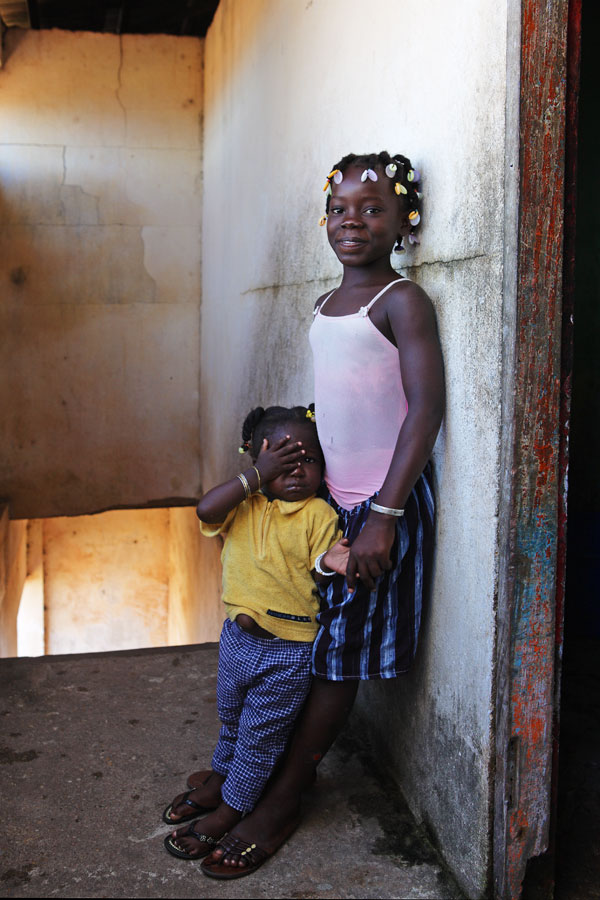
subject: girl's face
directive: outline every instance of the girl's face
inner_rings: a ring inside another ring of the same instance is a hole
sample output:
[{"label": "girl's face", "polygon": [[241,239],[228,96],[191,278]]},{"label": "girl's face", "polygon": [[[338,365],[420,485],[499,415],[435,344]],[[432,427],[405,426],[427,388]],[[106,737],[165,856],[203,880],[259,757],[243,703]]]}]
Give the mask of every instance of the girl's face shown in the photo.
[{"label": "girl's face", "polygon": [[389,265],[389,256],[398,237],[409,233],[410,227],[408,213],[402,198],[395,194],[393,179],[388,178],[380,168],[376,169],[378,179],[375,183],[369,179],[360,181],[364,166],[351,166],[344,172],[343,181],[338,185],[333,182],[327,224],[328,239],[337,257],[344,266],[365,266],[384,259]]},{"label": "girl's face", "polygon": [[283,474],[269,482],[265,486],[269,492],[279,499],[287,501],[294,501],[306,499],[315,494],[321,484],[323,465],[323,458],[314,423],[290,423],[279,428],[268,438],[269,446],[289,434],[291,442],[301,442],[305,455],[292,472]]}]

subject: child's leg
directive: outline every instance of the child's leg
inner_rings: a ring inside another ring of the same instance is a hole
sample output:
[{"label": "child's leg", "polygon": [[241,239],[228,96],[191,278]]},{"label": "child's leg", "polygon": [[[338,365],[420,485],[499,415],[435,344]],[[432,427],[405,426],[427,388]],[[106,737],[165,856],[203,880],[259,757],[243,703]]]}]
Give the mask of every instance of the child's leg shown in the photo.
[{"label": "child's leg", "polygon": [[165,821],[175,824],[182,819],[188,820],[197,806],[196,815],[219,806],[222,800],[221,787],[226,777],[234,754],[239,722],[248,685],[248,674],[240,664],[240,641],[237,634],[238,628],[229,620],[225,620],[220,638],[217,685],[217,708],[221,724],[219,738],[212,758],[212,771],[201,786],[177,796],[165,812]]},{"label": "child's leg", "polygon": [[260,646],[260,654],[257,647],[256,683],[247,693],[239,723],[238,737],[227,777],[222,788],[222,796],[225,803],[245,814],[252,810],[261,795],[278,759],[282,756],[297,718],[304,704],[312,679],[310,668],[312,645],[304,642],[263,640],[248,636],[249,640]]},{"label": "child's leg", "polygon": [[358,681],[337,682],[314,679],[308,699],[299,721],[290,749],[283,766],[276,779],[268,785],[256,808],[238,824],[224,842],[225,848],[214,851],[207,861],[232,866],[245,867],[246,863],[242,860],[238,851],[227,850],[227,845],[231,836],[233,846],[237,837],[245,847],[253,843],[269,854],[274,853],[298,822],[301,791],[311,782],[316,767],[342,729],[352,708],[358,688]]},{"label": "child's leg", "polygon": [[[233,759],[229,763],[229,771],[222,789],[223,803],[199,823],[199,828],[204,836],[220,837],[236,825],[245,813],[253,808],[261,794],[275,764],[284,751],[290,734],[309,690],[312,676],[310,666],[312,647],[310,643],[271,640],[256,638],[239,630],[239,660],[251,668],[253,685],[247,691],[239,721]],[[176,847],[196,859],[210,850],[206,843],[183,827],[172,833],[172,839]]]}]

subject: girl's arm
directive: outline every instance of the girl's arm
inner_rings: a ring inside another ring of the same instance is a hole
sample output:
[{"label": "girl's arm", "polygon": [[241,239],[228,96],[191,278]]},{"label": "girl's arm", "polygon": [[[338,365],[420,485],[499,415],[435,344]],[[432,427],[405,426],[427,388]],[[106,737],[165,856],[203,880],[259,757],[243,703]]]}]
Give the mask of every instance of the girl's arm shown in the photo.
[{"label": "girl's arm", "polygon": [[[269,448],[267,439],[265,438],[255,465],[246,469],[242,473],[248,482],[251,492],[256,492],[259,488],[280,475],[295,468],[300,442],[291,442],[288,434]],[[208,491],[198,503],[196,511],[200,520],[208,524],[217,524],[224,521],[228,513],[245,499],[246,493],[242,481],[236,476]],[[306,452],[301,450],[302,455]]]},{"label": "girl's arm", "polygon": [[[398,348],[402,380],[408,406],[407,415],[400,430],[391,464],[377,499],[378,504],[393,508],[403,508],[417,480],[429,459],[442,421],[445,396],[443,364],[433,307],[429,298],[421,288],[412,283],[397,291],[391,290],[386,312]],[[372,589],[378,576],[391,567],[390,553],[395,534],[395,517],[371,511],[363,529],[351,547],[347,573],[348,588],[354,589],[358,576],[368,589]]]}]

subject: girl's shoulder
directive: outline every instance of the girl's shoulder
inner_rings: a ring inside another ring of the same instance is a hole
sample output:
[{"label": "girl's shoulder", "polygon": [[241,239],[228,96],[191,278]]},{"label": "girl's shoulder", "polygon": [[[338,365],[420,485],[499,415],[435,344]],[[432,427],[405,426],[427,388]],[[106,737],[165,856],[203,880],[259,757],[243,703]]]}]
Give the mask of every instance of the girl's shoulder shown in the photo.
[{"label": "girl's shoulder", "polygon": [[420,310],[425,311],[433,307],[431,299],[424,289],[415,282],[408,279],[403,279],[390,287],[375,305],[379,305],[387,310],[393,309],[398,312],[413,313]]},{"label": "girl's shoulder", "polygon": [[318,297],[314,304],[314,310],[317,310],[337,289],[337,287],[327,291]]}]

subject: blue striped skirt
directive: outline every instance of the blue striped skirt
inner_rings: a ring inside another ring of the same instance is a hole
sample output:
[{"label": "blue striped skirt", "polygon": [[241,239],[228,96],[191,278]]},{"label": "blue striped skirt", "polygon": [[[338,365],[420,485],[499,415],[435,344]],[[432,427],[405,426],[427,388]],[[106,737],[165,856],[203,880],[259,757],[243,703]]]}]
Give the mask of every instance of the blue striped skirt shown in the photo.
[{"label": "blue striped skirt", "polygon": [[[319,586],[321,605],[317,618],[320,628],[313,646],[313,672],[316,677],[333,681],[393,678],[409,669],[416,652],[425,592],[429,582],[434,534],[434,504],[431,466],[428,462],[405,505],[405,515],[397,520],[395,541],[391,552],[392,568],[379,577],[374,591],[369,592],[358,582],[356,592],[348,594],[344,576],[334,576],[330,582]],[[350,510],[340,508],[330,495],[327,500],[338,513],[344,536],[353,542],[366,522],[372,497]]]}]

